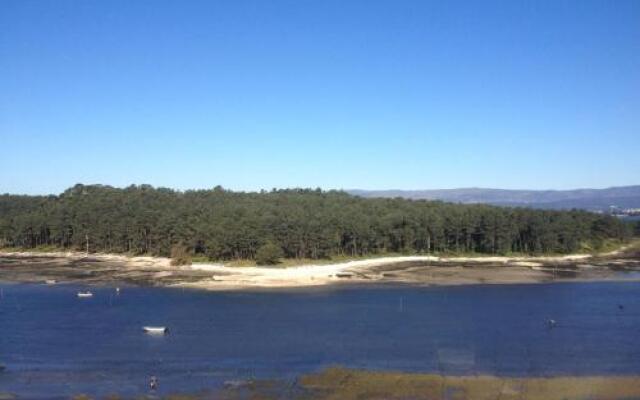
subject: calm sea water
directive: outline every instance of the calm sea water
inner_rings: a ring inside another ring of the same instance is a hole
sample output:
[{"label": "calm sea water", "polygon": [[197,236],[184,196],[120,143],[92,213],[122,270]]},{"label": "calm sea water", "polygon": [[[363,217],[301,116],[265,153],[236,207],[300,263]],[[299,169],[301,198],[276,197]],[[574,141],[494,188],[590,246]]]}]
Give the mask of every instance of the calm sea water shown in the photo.
[{"label": "calm sea water", "polygon": [[[16,393],[27,398],[54,398],[82,392],[96,395],[145,393],[150,374],[160,379],[160,393],[189,392],[220,386],[225,380],[255,377],[286,379],[332,365],[372,369],[433,372],[447,374],[485,374],[538,376],[565,375],[640,374],[640,283],[620,283],[567,283],[524,285],[486,285],[427,288],[389,287],[294,292],[220,293],[154,288],[124,288],[118,296],[113,288],[93,288],[94,298],[78,299],[75,293],[83,287],[60,285],[0,285],[0,361],[7,369],[0,373],[0,392]],[[167,325],[171,330],[167,336],[155,337],[142,333],[143,325]],[[558,322],[552,330],[545,323],[550,317]]]}]

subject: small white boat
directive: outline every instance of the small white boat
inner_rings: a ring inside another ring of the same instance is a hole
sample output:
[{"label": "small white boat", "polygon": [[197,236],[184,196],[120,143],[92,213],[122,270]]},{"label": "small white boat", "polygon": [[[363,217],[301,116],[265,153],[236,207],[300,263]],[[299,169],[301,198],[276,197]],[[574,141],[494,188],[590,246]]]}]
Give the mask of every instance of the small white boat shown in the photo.
[{"label": "small white boat", "polygon": [[164,334],[168,332],[168,328],[159,326],[144,326],[143,329],[146,333],[153,334]]},{"label": "small white boat", "polygon": [[93,295],[93,293],[89,291],[85,291],[83,292],[79,292],[77,293],[77,297],[81,298],[85,298],[92,297]]},{"label": "small white boat", "polygon": [[57,282],[57,281],[53,279],[48,279],[50,280],[46,280],[45,283],[50,285],[58,283]]}]

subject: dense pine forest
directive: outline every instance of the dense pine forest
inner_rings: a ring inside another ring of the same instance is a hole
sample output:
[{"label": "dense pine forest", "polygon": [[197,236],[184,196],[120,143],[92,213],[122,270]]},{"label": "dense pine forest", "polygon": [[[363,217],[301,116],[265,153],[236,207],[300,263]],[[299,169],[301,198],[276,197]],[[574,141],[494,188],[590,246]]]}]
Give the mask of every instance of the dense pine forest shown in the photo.
[{"label": "dense pine forest", "polygon": [[84,251],[87,245],[90,252],[124,252],[134,254],[168,255],[174,245],[186,246],[191,253],[221,260],[242,258],[253,259],[260,248],[266,246],[279,247],[286,258],[324,258],[336,255],[365,255],[390,252],[424,253],[473,252],[493,254],[570,252],[587,248],[597,248],[608,239],[625,240],[630,234],[628,227],[616,218],[582,211],[550,211],[400,199],[364,199],[338,191],[297,189],[255,193],[233,192],[220,188],[182,192],[146,185],[132,186],[122,189],[99,185],[77,185],[58,196],[32,196],[0,195],[0,247],[32,248],[45,245]]}]

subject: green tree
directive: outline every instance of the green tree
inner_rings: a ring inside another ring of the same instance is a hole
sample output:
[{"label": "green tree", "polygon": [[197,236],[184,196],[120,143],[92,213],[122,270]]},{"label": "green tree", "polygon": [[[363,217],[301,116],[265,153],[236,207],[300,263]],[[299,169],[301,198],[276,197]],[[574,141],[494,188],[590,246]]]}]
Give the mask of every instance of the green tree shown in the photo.
[{"label": "green tree", "polygon": [[255,259],[258,265],[273,265],[278,264],[283,256],[283,252],[281,248],[272,242],[269,242],[258,248]]},{"label": "green tree", "polygon": [[633,229],[614,217],[582,211],[556,211],[445,203],[425,200],[359,198],[343,192],[302,189],[275,190],[256,193],[234,192],[222,189],[179,191],[142,185],[132,185],[123,189],[100,185],[78,185],[57,196],[32,196],[0,195],[0,245],[10,247],[56,246],[66,249],[84,251],[89,236],[90,251],[170,256],[173,244],[180,243],[197,255],[223,260],[242,258],[255,260],[261,244],[272,243],[288,258],[326,258],[335,255],[365,255],[388,252],[426,253],[451,251],[493,253],[522,252],[526,253],[571,252],[584,247],[594,248],[609,239],[624,240],[633,234]]}]

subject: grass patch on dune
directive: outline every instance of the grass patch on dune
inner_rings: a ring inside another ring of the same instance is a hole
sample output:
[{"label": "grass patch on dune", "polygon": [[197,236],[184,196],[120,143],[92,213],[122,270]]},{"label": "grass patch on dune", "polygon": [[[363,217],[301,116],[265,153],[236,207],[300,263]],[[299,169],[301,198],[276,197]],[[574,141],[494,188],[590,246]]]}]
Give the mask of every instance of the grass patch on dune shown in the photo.
[{"label": "grass patch on dune", "polygon": [[[365,260],[388,257],[395,257],[411,255],[428,255],[426,254],[414,254],[392,253],[378,253],[359,256],[336,255],[329,258],[321,258],[317,259],[307,258],[281,258],[278,263],[268,267],[280,268],[284,268],[309,265],[324,265],[341,263],[353,261]],[[236,260],[220,261],[218,262],[230,267],[250,267],[263,266],[257,264],[255,260],[243,259]],[[211,263],[213,261],[203,261],[199,258],[197,262]]]},{"label": "grass patch on dune", "polygon": [[303,386],[314,391],[316,399],[331,400],[335,399],[350,400],[370,398],[375,399],[448,399],[456,400],[469,399],[479,400],[512,399],[543,400],[598,399],[600,400],[640,398],[640,377],[564,377],[542,378],[507,378],[488,376],[473,376],[453,377],[430,374],[410,374],[406,373],[362,371],[339,368],[330,368],[320,373],[303,376],[301,382]]},{"label": "grass patch on dune", "polygon": [[71,251],[71,250],[51,245],[43,245],[39,246],[33,247],[26,248],[28,247],[4,247],[0,248],[0,252],[8,252],[6,253],[15,252],[23,252],[40,253],[63,252]]}]

